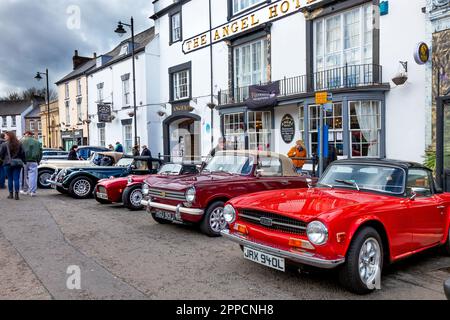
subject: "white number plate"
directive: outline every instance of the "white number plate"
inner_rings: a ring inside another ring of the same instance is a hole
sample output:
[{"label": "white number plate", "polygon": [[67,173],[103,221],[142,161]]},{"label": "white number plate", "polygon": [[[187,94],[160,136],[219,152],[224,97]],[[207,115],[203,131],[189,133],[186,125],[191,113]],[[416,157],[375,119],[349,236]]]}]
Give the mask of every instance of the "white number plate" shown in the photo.
[{"label": "white number plate", "polygon": [[244,257],[249,260],[262,265],[275,269],[279,271],[285,272],[285,260],[284,258],[280,258],[251,248],[245,247],[244,248]]},{"label": "white number plate", "polygon": [[155,213],[156,218],[158,218],[170,221],[175,221],[175,214],[170,212],[162,211],[159,210],[155,211]]}]

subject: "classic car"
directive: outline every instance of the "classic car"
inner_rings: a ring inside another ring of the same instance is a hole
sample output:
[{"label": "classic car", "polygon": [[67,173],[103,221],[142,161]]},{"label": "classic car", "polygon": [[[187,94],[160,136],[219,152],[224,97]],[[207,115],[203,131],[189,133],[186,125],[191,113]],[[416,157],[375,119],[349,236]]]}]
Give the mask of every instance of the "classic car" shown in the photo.
[{"label": "classic car", "polygon": [[[113,166],[95,166],[79,168],[67,168],[62,170],[51,179],[50,178],[49,183],[63,193],[67,193],[77,199],[85,199],[90,197],[94,193],[95,187],[99,180],[114,177],[126,177],[132,174],[146,174],[150,172],[154,174],[158,171],[162,161],[157,159],[152,159],[148,157],[129,157],[125,156]],[[152,162],[153,168],[148,171],[148,162]]]},{"label": "classic car", "polygon": [[239,244],[244,252],[244,258],[284,272],[287,266],[311,266],[321,268],[338,268],[341,283],[354,293],[364,294],[381,288],[381,274],[384,265],[403,259],[431,247],[442,246],[450,255],[449,224],[450,193],[444,193],[436,186],[431,171],[419,164],[393,160],[340,160],[332,163],[316,185],[308,189],[279,190],[257,193],[235,198],[228,202],[224,209],[224,216],[230,227],[221,232],[224,237]]},{"label": "classic car", "polygon": [[200,174],[194,176],[173,178],[169,181],[161,180],[152,181],[148,179],[143,186],[143,192],[146,199],[142,203],[155,220],[160,223],[190,223],[199,224],[202,232],[209,236],[220,236],[220,231],[227,226],[223,216],[223,209],[226,202],[234,197],[245,194],[265,190],[307,187],[310,177],[300,176],[295,172],[292,161],[284,155],[269,152],[249,151],[242,151],[225,151],[219,152],[210,161]]},{"label": "classic car", "polygon": [[110,165],[113,165],[119,161],[124,155],[123,153],[112,152],[106,151],[108,152],[97,152],[91,155],[91,157],[87,160],[43,160],[38,167],[38,184],[39,188],[46,189],[52,188],[49,181],[53,175],[65,168],[85,167],[89,167],[101,164],[101,160],[106,157],[110,159]]},{"label": "classic car", "polygon": [[142,190],[142,185],[145,180],[151,177],[166,179],[180,175],[195,174],[200,172],[195,164],[164,164],[159,170],[157,175],[150,175],[148,171],[143,171],[145,175],[137,175],[136,173],[127,177],[122,177],[111,179],[100,180],[96,187],[95,196],[96,200],[101,204],[122,203],[130,210],[138,210],[142,209],[141,200],[143,199]]},{"label": "classic car", "polygon": [[61,149],[43,149],[42,161],[43,160],[67,160],[69,153],[70,152],[59,150]]},{"label": "classic car", "polygon": [[105,147],[95,146],[79,146],[78,150],[77,152],[80,158],[84,160],[88,160],[91,156],[93,153],[102,152],[112,151]]}]

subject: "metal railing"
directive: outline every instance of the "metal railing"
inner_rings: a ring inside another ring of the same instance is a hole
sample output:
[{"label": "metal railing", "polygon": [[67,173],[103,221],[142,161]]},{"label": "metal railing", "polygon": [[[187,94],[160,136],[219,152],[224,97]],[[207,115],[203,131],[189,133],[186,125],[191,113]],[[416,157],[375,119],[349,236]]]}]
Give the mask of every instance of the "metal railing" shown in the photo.
[{"label": "metal railing", "polygon": [[[382,66],[373,64],[363,64],[359,65],[346,65],[342,67],[316,72],[312,74],[310,78],[305,75],[288,78],[286,77],[280,80],[280,92],[279,97],[285,97],[293,95],[311,92],[327,90],[332,90],[348,88],[354,88],[360,86],[364,86],[382,84]],[[241,86],[238,85],[231,90],[221,90],[218,94],[218,105],[236,104],[245,102],[249,97],[249,90],[251,86]],[[261,83],[259,85],[266,85],[272,82]]]}]

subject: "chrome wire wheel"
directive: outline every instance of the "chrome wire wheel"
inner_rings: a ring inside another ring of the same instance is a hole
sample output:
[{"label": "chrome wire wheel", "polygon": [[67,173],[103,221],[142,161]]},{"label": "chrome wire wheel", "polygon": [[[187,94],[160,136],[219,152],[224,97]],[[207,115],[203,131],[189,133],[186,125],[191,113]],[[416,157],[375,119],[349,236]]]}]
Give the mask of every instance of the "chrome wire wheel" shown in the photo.
[{"label": "chrome wire wheel", "polygon": [[77,181],[76,181],[73,187],[73,189],[74,193],[78,196],[83,197],[89,194],[91,190],[91,186],[88,180],[81,179]]},{"label": "chrome wire wheel", "polygon": [[211,229],[215,232],[218,233],[225,228],[227,224],[224,217],[223,212],[224,208],[222,207],[218,207],[213,210],[213,211],[210,216],[210,225]]},{"label": "chrome wire wheel", "polygon": [[373,284],[378,276],[380,276],[381,270],[381,250],[379,242],[374,238],[368,238],[364,243],[361,248],[359,255],[358,265],[359,275],[361,280],[364,284],[369,285]]},{"label": "chrome wire wheel", "polygon": [[131,205],[138,208],[139,207],[141,207],[141,202],[143,199],[143,195],[141,190],[139,189],[135,189],[137,190],[132,191],[129,197]]}]

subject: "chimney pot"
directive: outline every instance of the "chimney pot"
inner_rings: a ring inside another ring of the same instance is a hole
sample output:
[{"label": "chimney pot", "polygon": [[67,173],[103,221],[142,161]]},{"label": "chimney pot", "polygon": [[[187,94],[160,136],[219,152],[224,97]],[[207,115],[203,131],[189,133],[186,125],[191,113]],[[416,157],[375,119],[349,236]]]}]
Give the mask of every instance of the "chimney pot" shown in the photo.
[{"label": "chimney pot", "polygon": [[75,50],[75,55],[76,57],[80,54],[78,54],[78,50]]}]

